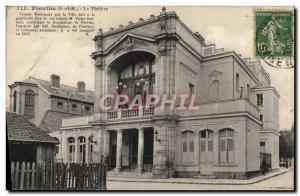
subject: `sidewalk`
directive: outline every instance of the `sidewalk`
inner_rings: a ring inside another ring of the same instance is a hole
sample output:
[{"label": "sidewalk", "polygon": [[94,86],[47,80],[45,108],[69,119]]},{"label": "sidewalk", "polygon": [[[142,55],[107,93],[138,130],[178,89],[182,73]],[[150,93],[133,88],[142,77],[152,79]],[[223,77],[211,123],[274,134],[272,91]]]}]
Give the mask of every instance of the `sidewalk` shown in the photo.
[{"label": "sidewalk", "polygon": [[291,169],[281,168],[277,171],[268,173],[267,175],[258,176],[250,179],[245,180],[235,179],[203,179],[183,178],[176,178],[160,179],[130,178],[118,177],[112,176],[108,176],[107,179],[109,181],[130,182],[142,182],[163,183],[174,183],[195,184],[209,184],[230,185],[236,185],[251,184],[273,177],[287,172]]}]

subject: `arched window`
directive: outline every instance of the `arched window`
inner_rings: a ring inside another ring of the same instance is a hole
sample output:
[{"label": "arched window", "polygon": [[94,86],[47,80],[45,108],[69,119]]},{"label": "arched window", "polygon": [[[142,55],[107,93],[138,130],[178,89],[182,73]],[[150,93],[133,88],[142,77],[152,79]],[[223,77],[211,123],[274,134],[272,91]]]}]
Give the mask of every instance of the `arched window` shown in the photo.
[{"label": "arched window", "polygon": [[194,162],[194,133],[192,131],[188,130],[181,133],[182,153],[182,162],[184,162],[189,163]]},{"label": "arched window", "polygon": [[86,138],[82,136],[82,137],[77,138],[79,139],[79,162],[81,162],[85,163],[86,161]]},{"label": "arched window", "polygon": [[68,138],[68,162],[75,162],[75,139],[73,137],[69,137],[71,138]]},{"label": "arched window", "polygon": [[27,90],[25,93],[25,102],[24,115],[30,116],[34,116],[34,111],[35,97],[34,92],[31,90]]},{"label": "arched window", "polygon": [[16,112],[17,108],[16,110],[17,104],[17,91],[14,91],[13,96],[13,112]]},{"label": "arched window", "polygon": [[219,81],[218,80],[214,80],[211,85],[210,88],[210,100],[213,101],[219,101],[220,99],[221,94],[220,92],[221,88],[220,88],[221,86]]},{"label": "arched window", "polygon": [[200,162],[203,163],[208,163],[213,162],[213,131],[211,130],[206,129],[201,131],[200,132]]},{"label": "arched window", "polygon": [[229,128],[226,128],[219,131],[219,162],[222,163],[232,163],[234,160],[234,130]]}]

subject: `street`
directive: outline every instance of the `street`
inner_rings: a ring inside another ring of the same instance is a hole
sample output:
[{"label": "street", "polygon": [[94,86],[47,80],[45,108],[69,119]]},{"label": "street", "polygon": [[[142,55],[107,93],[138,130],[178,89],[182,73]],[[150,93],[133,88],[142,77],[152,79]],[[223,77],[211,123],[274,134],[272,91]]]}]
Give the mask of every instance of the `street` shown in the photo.
[{"label": "street", "polygon": [[111,181],[107,181],[107,190],[292,190],[294,185],[294,170],[291,170],[286,173],[275,176],[270,178],[253,184],[245,185],[223,185],[201,184],[193,184],[171,183],[162,183],[140,182],[141,183],[133,182],[125,182]]}]

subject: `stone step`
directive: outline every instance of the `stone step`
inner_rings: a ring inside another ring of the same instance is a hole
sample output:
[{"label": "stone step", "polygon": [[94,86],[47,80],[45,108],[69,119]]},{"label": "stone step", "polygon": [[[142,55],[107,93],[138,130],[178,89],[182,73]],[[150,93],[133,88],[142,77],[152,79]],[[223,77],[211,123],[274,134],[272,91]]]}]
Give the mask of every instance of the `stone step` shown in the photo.
[{"label": "stone step", "polygon": [[145,172],[141,174],[136,172],[133,172],[121,171],[118,173],[117,173],[113,171],[108,171],[107,174],[108,177],[129,178],[152,178],[152,173],[150,172]]},{"label": "stone step", "polygon": [[216,179],[216,176],[208,174],[201,174],[197,176],[192,177],[195,179]]}]

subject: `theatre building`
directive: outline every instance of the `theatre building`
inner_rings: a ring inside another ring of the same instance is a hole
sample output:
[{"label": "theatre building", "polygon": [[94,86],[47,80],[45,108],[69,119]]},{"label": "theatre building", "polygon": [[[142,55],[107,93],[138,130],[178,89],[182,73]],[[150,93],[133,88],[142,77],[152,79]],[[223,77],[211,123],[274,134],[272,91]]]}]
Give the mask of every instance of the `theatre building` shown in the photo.
[{"label": "theatre building", "polygon": [[[98,162],[102,159],[106,161],[113,175],[120,175],[130,174],[138,176],[147,175],[152,178],[185,177],[236,178],[245,179],[259,174],[261,157],[267,156],[272,168],[276,170],[279,166],[278,100],[279,95],[275,88],[271,86],[270,76],[264,69],[259,61],[253,61],[248,58],[243,58],[234,51],[226,51],[222,49],[216,49],[215,45],[206,45],[204,38],[197,32],[195,33],[184,24],[174,12],[167,12],[164,7],[158,16],[151,15],[148,19],[140,18],[137,23],[130,22],[126,25],[104,32],[100,29],[94,38],[95,50],[91,55],[95,62],[95,92],[94,114],[86,117],[63,119],[61,130],[54,134],[61,134],[61,147],[60,156],[64,162]],[[123,94],[133,97],[140,94],[144,101],[149,95],[195,95],[194,105],[196,110],[179,110],[177,105],[174,110],[162,110],[158,107],[152,106],[147,108],[143,105],[133,108],[129,108],[125,105],[109,109],[100,107],[100,101],[103,96]]]}]

